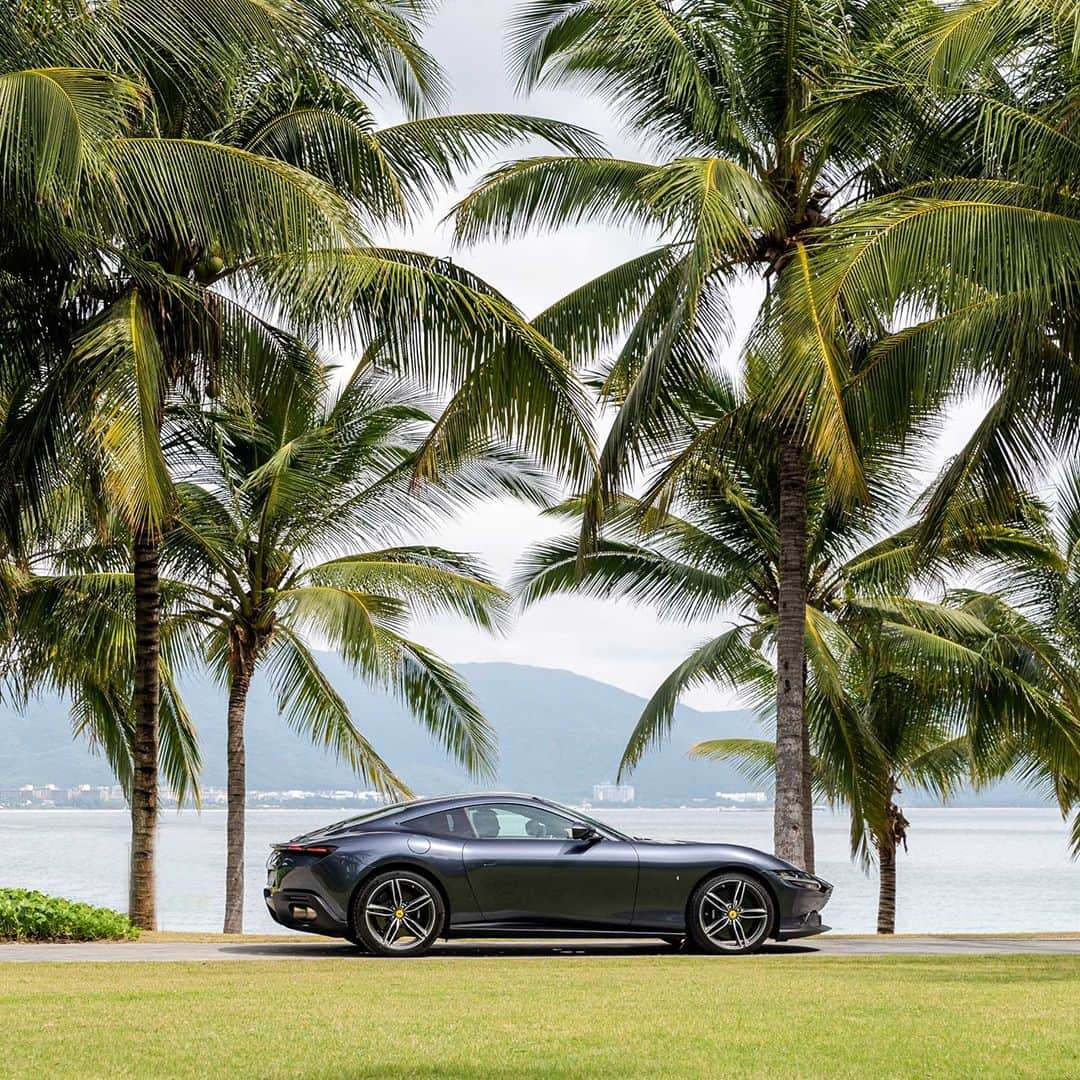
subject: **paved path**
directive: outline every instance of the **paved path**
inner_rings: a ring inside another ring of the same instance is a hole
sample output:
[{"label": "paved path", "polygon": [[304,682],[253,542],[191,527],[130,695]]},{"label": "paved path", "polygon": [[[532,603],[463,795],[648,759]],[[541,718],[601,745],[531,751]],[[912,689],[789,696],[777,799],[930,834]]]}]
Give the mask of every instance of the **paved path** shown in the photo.
[{"label": "paved path", "polygon": [[[237,943],[175,942],[42,944],[0,944],[0,962],[41,962],[132,961],[145,962],[339,959],[343,961],[369,959],[346,943],[300,940],[279,942]],[[825,937],[768,946],[763,952],[772,955],[814,954],[828,956],[1019,954],[1064,954],[1080,956],[1080,938],[1026,937],[897,937],[893,939]],[[454,942],[437,945],[430,956],[467,958],[474,957],[606,956],[611,958],[672,953],[671,946],[644,940],[622,939],[599,942],[582,940],[551,941]]]}]

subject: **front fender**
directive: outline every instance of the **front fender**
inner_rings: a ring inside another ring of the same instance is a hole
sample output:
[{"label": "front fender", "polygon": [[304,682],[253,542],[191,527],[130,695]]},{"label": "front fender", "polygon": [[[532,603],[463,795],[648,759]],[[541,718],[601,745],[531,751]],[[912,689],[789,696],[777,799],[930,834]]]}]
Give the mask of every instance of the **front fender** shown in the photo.
[{"label": "front fender", "polygon": [[786,862],[770,854],[738,845],[685,843],[635,842],[639,860],[639,879],[634,921],[634,928],[669,932],[683,932],[686,928],[686,912],[692,892],[703,879],[720,870],[739,870],[755,874],[769,887],[780,910],[784,912],[784,903],[776,887],[775,870],[790,867]]}]

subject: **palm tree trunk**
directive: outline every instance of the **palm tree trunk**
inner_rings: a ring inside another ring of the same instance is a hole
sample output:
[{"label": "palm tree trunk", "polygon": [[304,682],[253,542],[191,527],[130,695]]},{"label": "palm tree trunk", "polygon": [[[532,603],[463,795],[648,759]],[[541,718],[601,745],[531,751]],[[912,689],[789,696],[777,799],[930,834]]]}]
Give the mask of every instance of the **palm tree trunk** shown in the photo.
[{"label": "palm tree trunk", "polygon": [[806,552],[807,546],[806,491],[807,481],[805,456],[800,444],[785,438],[781,447],[779,506],[779,603],[777,637],[777,665],[776,752],[774,826],[774,850],[778,856],[802,868],[806,862],[806,835],[809,816],[804,795],[804,648]]},{"label": "palm tree trunk", "polygon": [[133,772],[131,803],[132,831],[129,884],[129,915],[134,926],[152,931],[156,925],[155,854],[158,801],[158,764],[160,677],[160,625],[161,603],[159,577],[159,540],[146,527],[138,527],[134,533],[133,560],[135,604],[135,638]]},{"label": "palm tree trunk", "polygon": [[224,933],[243,933],[244,893],[246,772],[246,760],[244,728],[247,696],[249,691],[253,664],[246,655],[235,656],[230,681],[227,720],[227,852]]},{"label": "palm tree trunk", "polygon": [[896,865],[896,856],[901,843],[907,851],[906,830],[910,823],[893,800],[893,795],[899,791],[895,778],[889,778],[885,809],[886,829],[885,834],[877,838],[880,872],[877,929],[878,934],[894,934],[895,928],[897,874]]},{"label": "palm tree trunk", "polygon": [[895,930],[896,896],[896,841],[890,835],[879,840],[879,895],[877,921],[877,934],[893,934]]},{"label": "palm tree trunk", "polygon": [[[808,723],[803,721],[803,761],[802,778],[804,869],[811,873],[815,873],[815,843],[813,825],[813,815],[812,762]],[[804,666],[804,687],[805,685],[805,664]]]}]

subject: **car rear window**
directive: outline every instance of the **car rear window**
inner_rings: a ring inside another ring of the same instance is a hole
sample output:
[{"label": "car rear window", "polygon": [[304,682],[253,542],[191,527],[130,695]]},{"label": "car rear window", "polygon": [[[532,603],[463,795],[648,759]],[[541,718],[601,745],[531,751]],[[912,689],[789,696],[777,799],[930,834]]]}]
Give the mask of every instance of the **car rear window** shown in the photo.
[{"label": "car rear window", "polygon": [[468,839],[475,839],[476,835],[463,808],[455,808],[425,815],[411,819],[403,824],[411,830],[441,837]]}]

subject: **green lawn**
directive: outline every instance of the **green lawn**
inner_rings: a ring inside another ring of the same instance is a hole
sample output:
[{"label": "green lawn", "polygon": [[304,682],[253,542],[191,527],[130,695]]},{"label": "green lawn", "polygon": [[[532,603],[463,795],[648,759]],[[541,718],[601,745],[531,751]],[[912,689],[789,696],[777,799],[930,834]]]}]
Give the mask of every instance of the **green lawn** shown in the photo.
[{"label": "green lawn", "polygon": [[890,1077],[1080,1077],[1080,958],[1062,956],[817,958],[808,956],[715,959],[683,956],[555,957],[533,958],[447,958],[412,961],[343,960],[185,963],[13,964],[0,966],[1,1075],[7,1077],[300,1077],[304,1078],[417,1077]]}]

